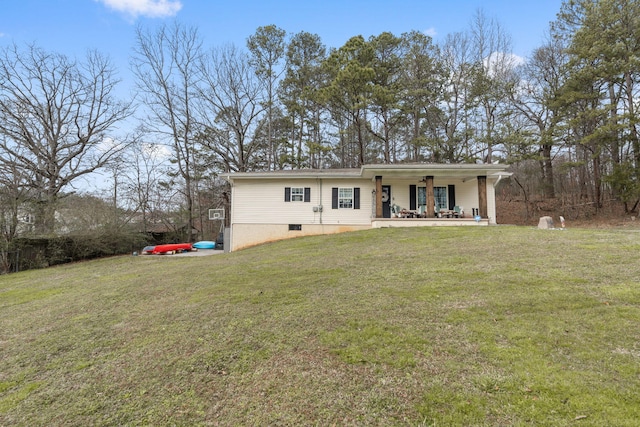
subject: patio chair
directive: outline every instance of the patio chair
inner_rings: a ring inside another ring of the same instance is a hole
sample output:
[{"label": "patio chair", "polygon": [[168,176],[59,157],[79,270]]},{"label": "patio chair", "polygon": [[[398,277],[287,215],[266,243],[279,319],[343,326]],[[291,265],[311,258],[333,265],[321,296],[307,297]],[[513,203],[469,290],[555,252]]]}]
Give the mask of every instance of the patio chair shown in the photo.
[{"label": "patio chair", "polygon": [[401,208],[399,205],[395,204],[394,203],[391,207],[392,218],[393,217],[400,217],[400,214]]},{"label": "patio chair", "polygon": [[424,205],[420,205],[418,211],[418,217],[423,218],[427,217],[426,216],[426,206]]},{"label": "patio chair", "polygon": [[464,213],[462,209],[462,207],[458,206],[454,206],[454,216],[457,217],[463,217]]}]

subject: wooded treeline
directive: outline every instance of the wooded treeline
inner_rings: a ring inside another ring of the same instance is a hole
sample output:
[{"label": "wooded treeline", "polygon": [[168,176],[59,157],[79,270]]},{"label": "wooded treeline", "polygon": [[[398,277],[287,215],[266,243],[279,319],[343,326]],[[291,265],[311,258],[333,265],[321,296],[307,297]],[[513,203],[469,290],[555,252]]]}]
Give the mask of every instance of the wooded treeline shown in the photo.
[{"label": "wooded treeline", "polygon": [[[356,167],[368,163],[433,162],[439,163],[498,162],[510,163],[514,174],[509,191],[525,199],[560,197],[601,206],[604,200],[617,199],[628,213],[637,211],[640,192],[640,142],[638,138],[638,83],[640,76],[640,3],[632,0],[565,0],[549,30],[547,41],[524,59],[512,54],[510,37],[497,22],[478,10],[465,31],[448,35],[439,44],[420,31],[352,38],[339,48],[327,48],[318,35],[305,32],[290,34],[274,25],[259,27],[244,46],[205,46],[196,29],[177,23],[152,31],[138,27],[131,62],[138,91],[125,101],[115,98],[118,76],[108,59],[94,51],[82,62],[32,46],[7,46],[0,55],[0,156],[3,235],[6,242],[18,233],[25,204],[36,214],[31,229],[36,234],[55,233],[55,213],[61,197],[73,191],[73,183],[101,169],[108,177],[112,190],[100,196],[114,214],[111,226],[141,221],[144,228],[157,221],[161,212],[166,223],[186,223],[189,229],[204,221],[206,210],[224,205],[225,187],[216,177],[220,172],[313,168]],[[118,126],[134,129],[129,134],[114,136]]]}]

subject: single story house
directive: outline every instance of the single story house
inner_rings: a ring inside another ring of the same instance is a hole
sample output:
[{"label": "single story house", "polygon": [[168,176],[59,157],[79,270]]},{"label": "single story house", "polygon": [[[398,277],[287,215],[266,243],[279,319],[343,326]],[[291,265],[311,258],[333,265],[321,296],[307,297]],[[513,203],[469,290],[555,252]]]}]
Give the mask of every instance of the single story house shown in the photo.
[{"label": "single story house", "polygon": [[353,169],[315,169],[222,174],[232,187],[229,239],[225,244],[232,251],[266,242],[307,235],[317,235],[384,227],[464,225],[484,226],[496,223],[495,185],[504,177],[511,176],[503,164],[372,164]]}]

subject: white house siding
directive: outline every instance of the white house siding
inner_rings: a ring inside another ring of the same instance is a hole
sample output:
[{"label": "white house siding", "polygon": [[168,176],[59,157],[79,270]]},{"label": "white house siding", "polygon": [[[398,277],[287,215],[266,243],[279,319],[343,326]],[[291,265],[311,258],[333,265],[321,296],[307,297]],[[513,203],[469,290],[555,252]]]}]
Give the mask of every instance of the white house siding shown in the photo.
[{"label": "white house siding", "polygon": [[[325,179],[323,183],[322,204],[323,202],[322,223],[326,225],[366,225],[370,226],[372,215],[372,192],[375,188],[375,184],[369,180],[362,179],[345,181],[346,180]],[[332,188],[360,188],[360,209],[332,209]]]},{"label": "white house siding", "polygon": [[479,209],[479,200],[477,180],[471,180],[464,182],[460,181],[455,183],[456,197],[456,205],[460,206],[463,209],[465,217],[471,217],[472,215],[473,209]]},{"label": "white house siding", "polygon": [[410,204],[409,191],[410,185],[415,184],[419,184],[417,181],[413,180],[397,178],[393,179],[385,179],[383,176],[382,183],[383,186],[390,186],[391,198],[390,203],[391,205],[395,204],[399,206],[404,209],[410,209]]},{"label": "white house siding", "polygon": [[[257,224],[261,223],[272,224],[287,224],[293,222],[312,222],[314,218],[313,206],[314,194],[317,190],[316,183],[312,180],[299,181],[293,186],[291,182],[276,180],[266,180],[244,180],[235,183],[232,192],[233,196],[231,218],[231,224],[248,223]],[[284,190],[286,186],[305,187],[311,187],[311,194],[312,202],[308,203],[302,202],[284,202]]]},{"label": "white house siding", "polygon": [[[338,179],[295,179],[245,179],[234,183],[232,194],[231,231],[231,251],[261,243],[306,235],[328,234],[370,228],[372,214],[371,195],[375,185],[368,179],[355,179],[347,181]],[[332,191],[334,187],[360,188],[360,209],[332,209]],[[310,202],[291,201],[286,203],[284,197],[286,187],[310,187]],[[302,230],[290,230],[288,225],[300,225]]]},{"label": "white house siding", "polygon": [[[232,206],[231,223],[296,224],[370,224],[371,216],[371,196],[374,184],[366,180],[351,180],[348,185],[342,180],[328,180],[301,179],[297,180],[244,180],[235,182],[232,194]],[[332,209],[332,187],[360,188],[360,209]],[[311,191],[311,202],[284,202],[284,196],[285,187],[309,187]],[[314,212],[314,207],[322,206],[322,212]]]}]

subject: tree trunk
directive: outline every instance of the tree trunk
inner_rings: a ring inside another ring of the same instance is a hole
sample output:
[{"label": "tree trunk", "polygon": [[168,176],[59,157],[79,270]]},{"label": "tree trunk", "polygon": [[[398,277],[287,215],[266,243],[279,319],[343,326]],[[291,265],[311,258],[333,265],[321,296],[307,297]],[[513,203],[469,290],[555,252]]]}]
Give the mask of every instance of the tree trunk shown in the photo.
[{"label": "tree trunk", "polygon": [[553,171],[553,164],[551,154],[552,145],[548,144],[544,144],[541,146],[542,156],[543,182],[543,189],[545,198],[555,198],[554,180]]}]

